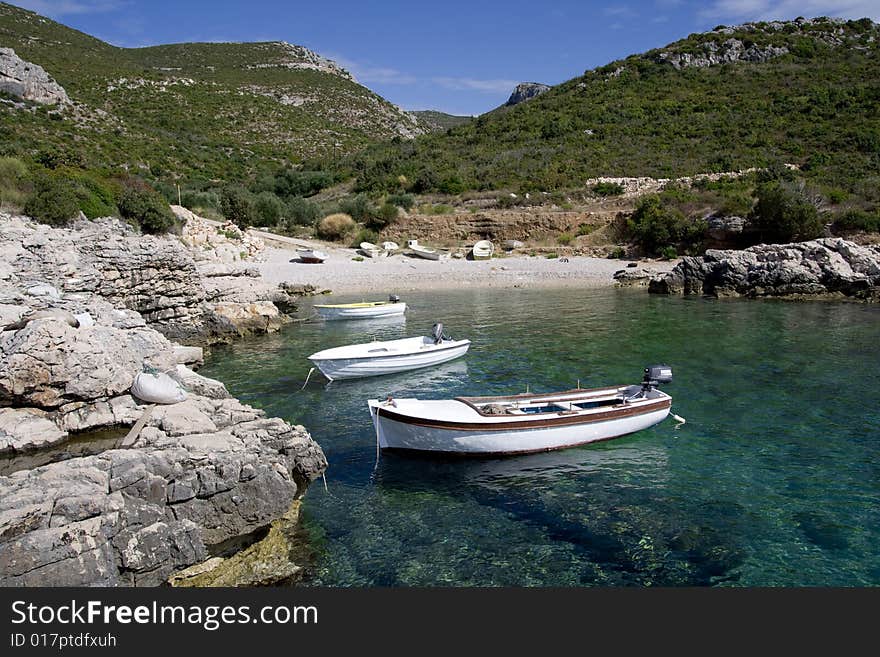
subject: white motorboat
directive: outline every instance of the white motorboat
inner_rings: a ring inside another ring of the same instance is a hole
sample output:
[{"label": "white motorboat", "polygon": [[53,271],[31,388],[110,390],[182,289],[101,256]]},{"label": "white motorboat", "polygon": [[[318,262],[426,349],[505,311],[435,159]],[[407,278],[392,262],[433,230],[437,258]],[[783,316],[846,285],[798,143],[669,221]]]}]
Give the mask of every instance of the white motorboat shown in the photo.
[{"label": "white motorboat", "polygon": [[301,262],[306,263],[322,263],[326,260],[328,256],[325,252],[315,249],[298,249],[297,254]]},{"label": "white motorboat", "polygon": [[408,249],[414,254],[420,257],[431,260],[439,260],[441,255],[439,251],[435,249],[421,245],[415,240],[409,240],[407,243]]},{"label": "white motorboat", "polygon": [[343,304],[318,304],[314,306],[320,317],[325,320],[371,319],[375,318],[402,315],[406,312],[406,303],[401,301],[396,295],[392,295],[387,301],[360,302]]},{"label": "white motorboat", "polygon": [[639,431],[659,423],[670,413],[672,399],[656,385],[672,381],[672,369],[666,366],[646,367],[643,384],[592,389],[579,389],[547,394],[525,394],[497,397],[461,397],[446,400],[392,399],[368,401],[379,445],[382,449],[396,449],[438,453],[458,453],[476,455],[500,455],[550,451],[614,438]]},{"label": "white motorboat", "polygon": [[471,251],[471,255],[474,260],[485,260],[490,259],[494,252],[494,246],[492,242],[487,240],[482,240],[475,243]]},{"label": "white motorboat", "polygon": [[388,251],[374,244],[367,242],[362,242],[360,245],[360,252],[369,257],[374,258],[385,257],[388,255]]},{"label": "white motorboat", "polygon": [[386,241],[382,243],[383,249],[387,252],[388,256],[392,254],[400,248],[396,242],[390,241]]},{"label": "white motorboat", "polygon": [[329,380],[348,379],[389,374],[431,366],[446,362],[464,355],[470,346],[470,340],[454,340],[442,334],[442,324],[436,324],[431,336],[424,336],[387,341],[381,341],[337,347],[315,353],[308,357]]}]

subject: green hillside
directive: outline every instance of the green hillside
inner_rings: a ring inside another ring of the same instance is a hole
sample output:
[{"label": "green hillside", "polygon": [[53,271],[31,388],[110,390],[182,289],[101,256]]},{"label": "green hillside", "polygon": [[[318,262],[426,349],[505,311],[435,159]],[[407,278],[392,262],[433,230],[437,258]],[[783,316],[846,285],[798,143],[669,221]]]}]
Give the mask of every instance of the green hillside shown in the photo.
[{"label": "green hillside", "polygon": [[0,105],[0,155],[52,160],[92,169],[142,171],[154,179],[240,180],[309,158],[342,156],[381,139],[418,134],[423,130],[412,117],[357,83],[343,69],[303,48],[284,43],[192,43],[133,49],[115,47],[28,11],[0,2],[0,47],[12,48],[20,58],[42,66],[66,90],[74,105],[59,111],[7,102]]},{"label": "green hillside", "polygon": [[674,177],[704,172],[735,170],[784,162],[799,164],[806,175],[826,186],[852,191],[880,169],[880,27],[867,19],[846,22],[818,19],[781,23],[756,23],[694,35],[665,47],[608,64],[562,84],[528,102],[496,110],[441,134],[426,135],[414,141],[379,144],[343,162],[343,173],[356,178],[358,188],[369,191],[396,190],[403,175],[414,192],[506,189],[526,191],[577,188],[587,178],[602,176]]},{"label": "green hillside", "polygon": [[454,115],[432,110],[419,110],[408,112],[417,119],[427,132],[444,132],[451,128],[458,126],[473,120],[471,116]]}]

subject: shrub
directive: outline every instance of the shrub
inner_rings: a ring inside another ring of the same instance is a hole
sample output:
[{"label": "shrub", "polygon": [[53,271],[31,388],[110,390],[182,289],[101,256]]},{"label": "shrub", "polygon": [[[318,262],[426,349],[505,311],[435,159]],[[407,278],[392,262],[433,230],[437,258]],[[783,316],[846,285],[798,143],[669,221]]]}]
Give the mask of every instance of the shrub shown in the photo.
[{"label": "shrub", "polygon": [[401,194],[394,194],[390,195],[386,198],[386,202],[409,211],[414,206],[415,200],[412,194],[403,193]]},{"label": "shrub", "polygon": [[660,249],[660,257],[665,260],[671,260],[677,258],[677,250],[672,246],[668,246]]},{"label": "shrub", "polygon": [[26,202],[24,208],[24,213],[40,222],[56,226],[64,225],[78,214],[79,210],[75,186],[69,178],[58,174],[46,171],[35,176],[33,192]]},{"label": "shrub", "polygon": [[359,194],[353,197],[347,197],[340,202],[340,210],[356,221],[361,222],[365,222],[370,220],[379,213],[376,207],[365,194]]},{"label": "shrub", "polygon": [[222,190],[220,198],[220,209],[225,218],[236,224],[239,228],[244,229],[253,224],[257,218],[256,206],[252,194],[242,187],[238,186],[227,186]]},{"label": "shrub", "polygon": [[814,239],[822,233],[823,225],[816,207],[806,195],[803,188],[776,182],[761,184],[757,190],[757,202],[749,218],[749,224],[762,242],[781,243]]},{"label": "shrub", "polygon": [[594,226],[585,223],[581,223],[578,227],[577,234],[578,236],[582,236],[589,235],[595,228]]},{"label": "shrub", "polygon": [[333,241],[341,241],[347,236],[354,232],[356,226],[354,221],[350,215],[343,213],[336,213],[324,217],[319,223],[317,227],[317,233],[321,238]]},{"label": "shrub", "polygon": [[660,248],[676,244],[691,245],[699,239],[705,230],[705,223],[701,221],[693,222],[688,221],[680,211],[663,205],[657,196],[647,197],[641,201],[632,216],[627,222],[627,227],[633,240],[637,243],[649,254],[656,254]]},{"label": "shrub", "polygon": [[561,233],[557,238],[558,244],[565,246],[569,245],[573,239],[573,235],[566,233]]},{"label": "shrub", "polygon": [[181,202],[183,206],[194,211],[200,209],[209,208],[219,210],[220,206],[220,199],[218,193],[211,191],[196,191],[188,190],[181,193]]},{"label": "shrub", "polygon": [[20,160],[14,157],[0,157],[0,208],[6,203],[20,209],[27,200],[30,181],[30,176],[27,166]]},{"label": "shrub", "polygon": [[368,219],[364,224],[369,228],[377,230],[381,230],[396,220],[399,211],[396,205],[389,203],[384,203],[378,210],[375,215]]},{"label": "shrub", "polygon": [[264,191],[257,195],[254,200],[254,204],[255,216],[254,225],[259,226],[274,226],[278,224],[286,210],[285,204],[273,193],[269,191]]},{"label": "shrub", "polygon": [[90,219],[94,219],[100,217],[115,216],[118,212],[114,191],[105,182],[84,173],[80,173],[71,176],[79,209]]},{"label": "shrub", "polygon": [[620,183],[606,182],[600,182],[593,186],[592,191],[599,196],[614,196],[624,194],[624,188]]},{"label": "shrub", "polygon": [[853,209],[845,212],[835,220],[833,226],[836,231],[843,231],[860,230],[870,232],[880,232],[880,212],[870,212],[859,209]]},{"label": "shrub", "polygon": [[381,237],[374,231],[364,228],[357,232],[352,241],[352,247],[355,248],[359,247],[362,242],[368,242],[376,245]]},{"label": "shrub", "polygon": [[621,247],[617,247],[611,251],[608,256],[609,259],[625,259],[626,255],[625,249]]},{"label": "shrub", "polygon": [[128,181],[119,199],[118,203],[120,214],[125,218],[135,221],[145,233],[159,233],[169,231],[175,224],[175,218],[168,205],[167,201],[157,192],[145,183],[138,181]]},{"label": "shrub", "polygon": [[300,197],[293,197],[287,202],[286,213],[288,227],[299,226],[311,226],[316,222],[320,214],[320,210],[317,204]]}]

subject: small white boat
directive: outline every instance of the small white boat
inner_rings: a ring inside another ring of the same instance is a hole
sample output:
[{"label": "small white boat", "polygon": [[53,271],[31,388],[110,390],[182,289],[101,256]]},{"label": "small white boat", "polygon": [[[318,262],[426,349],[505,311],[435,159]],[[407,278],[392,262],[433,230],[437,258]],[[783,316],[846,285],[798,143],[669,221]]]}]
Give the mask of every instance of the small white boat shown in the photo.
[{"label": "small white boat", "polygon": [[385,249],[368,242],[362,242],[360,245],[360,250],[365,256],[373,258],[385,257],[389,254]]},{"label": "small white boat", "polygon": [[383,249],[387,252],[388,256],[392,254],[400,248],[396,242],[390,241],[386,241],[382,243]]},{"label": "small white boat", "polygon": [[449,361],[464,355],[470,346],[470,340],[454,340],[442,335],[442,324],[436,324],[432,336],[426,336],[342,346],[321,351],[308,357],[329,380],[347,379],[396,373],[435,365]]},{"label": "small white boat", "polygon": [[492,242],[487,240],[482,240],[475,243],[471,251],[471,255],[474,260],[485,260],[490,259],[494,252],[494,246]]},{"label": "small white boat", "polygon": [[518,240],[507,240],[503,242],[503,248],[508,251],[524,247],[524,243]]},{"label": "small white boat", "polygon": [[438,250],[418,244],[417,240],[409,240],[407,243],[409,250],[414,254],[420,257],[431,260],[439,260],[441,254]]},{"label": "small white boat", "polygon": [[322,319],[327,320],[370,319],[400,315],[404,314],[406,310],[406,303],[401,301],[396,295],[392,295],[387,301],[362,302],[342,304],[315,304],[315,308]]},{"label": "small white boat", "polygon": [[328,256],[325,252],[315,249],[298,249],[297,254],[301,262],[306,263],[321,263],[325,261]]},{"label": "small white boat", "polygon": [[645,369],[645,377],[641,385],[572,390],[545,394],[522,394],[503,397],[461,397],[445,400],[393,399],[368,401],[379,445],[382,449],[396,449],[438,453],[458,453],[476,455],[502,455],[549,451],[610,439],[643,430],[665,419],[670,412],[672,398],[657,388],[657,384],[672,381],[672,370],[666,366],[654,366]]}]

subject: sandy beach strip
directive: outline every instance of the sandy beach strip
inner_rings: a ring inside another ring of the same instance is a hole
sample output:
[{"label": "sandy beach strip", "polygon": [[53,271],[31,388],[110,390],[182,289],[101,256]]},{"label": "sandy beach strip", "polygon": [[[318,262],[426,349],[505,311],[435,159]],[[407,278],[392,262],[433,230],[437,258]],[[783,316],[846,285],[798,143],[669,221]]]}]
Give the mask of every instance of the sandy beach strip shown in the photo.
[{"label": "sandy beach strip", "polygon": [[[265,248],[258,265],[265,280],[274,283],[310,284],[321,290],[329,289],[336,294],[371,292],[377,294],[398,293],[405,291],[470,287],[499,288],[608,287],[615,284],[612,274],[627,267],[627,261],[573,255],[566,260],[524,255],[507,255],[483,261],[450,258],[435,261],[409,256],[399,252],[392,256],[374,259],[352,260],[359,255],[357,249],[320,247],[329,257],[321,264],[301,264],[294,249]],[[639,269],[660,273],[671,270],[676,261],[648,261],[639,263]]]}]

